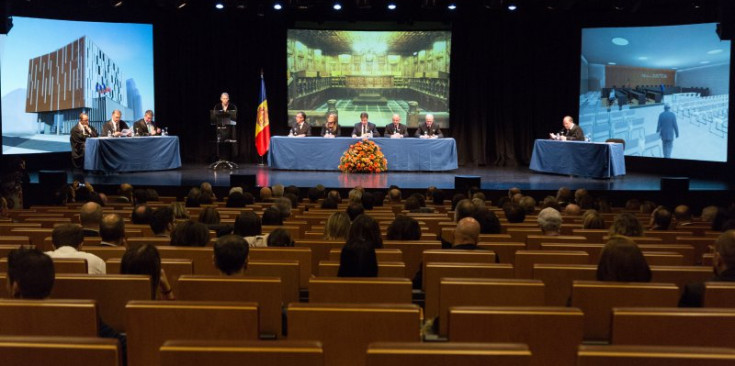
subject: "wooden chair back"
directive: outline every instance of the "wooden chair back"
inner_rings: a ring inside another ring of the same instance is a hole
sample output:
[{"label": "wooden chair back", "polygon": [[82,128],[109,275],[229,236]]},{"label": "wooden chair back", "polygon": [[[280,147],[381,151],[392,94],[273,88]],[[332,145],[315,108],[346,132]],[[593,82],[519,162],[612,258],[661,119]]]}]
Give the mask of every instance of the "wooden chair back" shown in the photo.
[{"label": "wooden chair back", "polygon": [[652,366],[682,366],[699,365],[720,366],[735,364],[735,350],[730,348],[694,347],[638,346],[616,345],[580,345],[576,365],[581,366],[641,365]]},{"label": "wooden chair back", "polygon": [[531,251],[533,250],[521,250],[516,253],[514,269],[515,267],[516,278],[529,279],[533,277],[533,269],[535,264],[579,264],[581,265],[589,263],[589,253],[582,251],[563,251],[541,250]]},{"label": "wooden chair back", "polygon": [[0,357],[4,364],[20,366],[43,365],[68,366],[115,366],[122,365],[120,348],[117,339],[90,337],[59,337],[37,336],[1,336],[0,341]]},{"label": "wooden chair back", "polygon": [[412,299],[412,282],[404,278],[348,278],[326,277],[318,277],[309,280],[309,301],[320,303],[403,303],[410,304]]},{"label": "wooden chair back", "polygon": [[96,303],[92,300],[67,300],[49,299],[45,300],[25,299],[0,299],[0,336],[53,336],[76,337],[98,337],[98,316]]},{"label": "wooden chair back", "polygon": [[165,341],[160,351],[161,366],[190,366],[213,365],[240,365],[263,366],[289,366],[293,365],[306,366],[323,366],[324,354],[320,343],[313,341],[234,341],[220,340],[216,341],[208,340],[191,341],[183,340]]},{"label": "wooden chair back", "polygon": [[299,285],[301,289],[306,289],[308,286],[308,279],[312,276],[311,259],[311,248],[289,247],[283,248],[251,248],[249,252],[249,260],[294,260],[299,262],[300,271],[299,280],[300,281]]},{"label": "wooden chair back", "polygon": [[451,365],[476,366],[486,365],[503,366],[527,365],[531,356],[531,352],[526,345],[520,344],[459,343],[419,343],[377,342],[369,345],[367,351],[366,366],[428,366]]}]

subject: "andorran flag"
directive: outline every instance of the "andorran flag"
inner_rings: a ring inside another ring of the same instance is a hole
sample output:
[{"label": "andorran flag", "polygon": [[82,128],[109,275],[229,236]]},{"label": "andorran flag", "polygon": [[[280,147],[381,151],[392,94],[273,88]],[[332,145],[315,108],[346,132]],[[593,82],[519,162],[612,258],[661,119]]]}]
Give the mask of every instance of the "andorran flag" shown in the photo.
[{"label": "andorran flag", "polygon": [[263,156],[269,150],[270,136],[268,106],[267,100],[264,79],[261,71],[261,85],[260,98],[258,107],[255,134],[255,145],[259,156]]}]

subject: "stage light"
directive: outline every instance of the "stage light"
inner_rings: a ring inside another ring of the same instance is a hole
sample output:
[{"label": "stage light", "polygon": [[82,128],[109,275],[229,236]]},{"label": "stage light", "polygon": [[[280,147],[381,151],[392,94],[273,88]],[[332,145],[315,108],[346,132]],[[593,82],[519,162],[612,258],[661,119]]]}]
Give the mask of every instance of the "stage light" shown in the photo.
[{"label": "stage light", "polygon": [[338,11],[342,9],[342,5],[338,2],[334,4],[333,7],[334,10],[338,10]]},{"label": "stage light", "polygon": [[182,0],[178,2],[177,9],[181,9],[185,7],[187,4],[187,2]]},{"label": "stage light", "polygon": [[455,3],[451,3],[448,5],[448,9],[451,10],[455,10],[457,7]]},{"label": "stage light", "polygon": [[517,10],[518,7],[517,6],[515,3],[512,3],[508,5],[507,8],[509,11],[513,11]]},{"label": "stage light", "polygon": [[283,8],[281,3],[277,2],[273,5],[273,8],[276,10],[282,10],[282,8]]},{"label": "stage light", "polygon": [[387,7],[390,10],[395,10],[397,7],[395,3],[389,3]]},{"label": "stage light", "polygon": [[117,8],[122,6],[124,2],[125,1],[119,0],[114,0],[112,1],[113,7]]},{"label": "stage light", "polygon": [[224,9],[224,4],[220,2],[219,2],[215,4],[215,8],[220,10]]}]

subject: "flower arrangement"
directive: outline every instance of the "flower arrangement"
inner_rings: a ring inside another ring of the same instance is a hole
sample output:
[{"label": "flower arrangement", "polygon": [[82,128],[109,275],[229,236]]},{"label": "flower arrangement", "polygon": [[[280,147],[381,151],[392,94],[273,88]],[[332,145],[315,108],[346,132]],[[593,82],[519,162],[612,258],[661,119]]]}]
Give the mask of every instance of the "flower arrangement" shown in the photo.
[{"label": "flower arrangement", "polygon": [[378,173],[387,171],[387,161],[380,149],[373,141],[368,140],[364,140],[351,145],[343,155],[340,160],[339,169],[344,172]]}]

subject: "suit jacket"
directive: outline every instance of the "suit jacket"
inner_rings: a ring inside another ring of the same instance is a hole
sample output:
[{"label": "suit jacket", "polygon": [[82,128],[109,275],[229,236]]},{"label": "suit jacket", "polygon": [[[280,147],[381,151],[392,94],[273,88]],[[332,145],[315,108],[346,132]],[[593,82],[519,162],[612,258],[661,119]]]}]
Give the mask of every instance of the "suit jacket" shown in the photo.
[{"label": "suit jacket", "polygon": [[442,130],[438,127],[436,123],[432,124],[431,128],[427,127],[426,123],[424,122],[419,125],[419,126],[415,134],[416,137],[420,137],[420,136],[425,134],[431,136],[437,135],[439,138],[443,138]]},{"label": "suit jacket", "polygon": [[296,123],[292,126],[290,134],[294,135],[303,135],[310,136],[311,134],[311,126],[305,121],[304,121],[301,127]]},{"label": "suit jacket", "polygon": [[[332,135],[336,136],[340,136],[341,132],[341,129],[339,125],[337,124],[330,131]],[[327,127],[326,124],[322,126],[321,131],[321,136],[325,136],[327,131]]]},{"label": "suit jacket", "polygon": [[673,141],[674,139],[679,137],[678,127],[675,114],[669,111],[663,111],[659,116],[656,132],[660,134],[662,140],[667,141]]},{"label": "suit jacket", "polygon": [[78,124],[71,128],[70,134],[71,154],[73,159],[78,159],[84,156],[86,139],[89,137],[96,137],[99,135],[92,125],[88,126],[92,133],[86,133]]},{"label": "suit jacket", "polygon": [[561,135],[566,136],[567,141],[584,141],[585,139],[583,131],[579,126],[575,124],[570,130],[563,129]]},{"label": "suit jacket", "polygon": [[[366,133],[372,133],[374,137],[379,137],[381,136],[379,132],[377,130],[376,125],[370,122],[367,122],[366,127]],[[354,125],[354,127],[352,133],[352,135],[360,137],[361,135],[362,137],[362,124],[363,123],[359,122]]]},{"label": "suit jacket", "polygon": [[[144,119],[141,119],[135,122],[133,127],[135,131],[135,134],[139,136],[146,136],[150,135],[148,128]],[[154,131],[157,127],[157,126],[155,122],[151,121],[152,126],[153,124]],[[155,131],[154,134],[156,134]]]},{"label": "suit jacket", "polygon": [[[103,126],[102,133],[103,136],[107,136],[110,134],[114,135],[114,131],[113,124],[112,120],[108,120]],[[117,131],[119,132],[125,129],[129,129],[128,125],[123,120],[119,120],[118,127]]]},{"label": "suit jacket", "polygon": [[[705,286],[703,282],[689,283],[685,287],[679,302],[679,307],[703,307],[703,302]],[[735,268],[731,269],[728,269],[719,274],[714,276],[715,277],[710,280],[715,282],[722,281],[735,282]]]},{"label": "suit jacket", "polygon": [[[237,111],[237,107],[233,103],[229,103],[227,109],[227,111]],[[224,110],[223,104],[219,103],[215,105],[215,110],[219,111]]]},{"label": "suit jacket", "polygon": [[403,124],[399,124],[397,130],[394,124],[395,123],[389,123],[385,128],[385,135],[388,136],[392,135],[397,132],[396,131],[404,137],[408,137],[407,127]]}]

